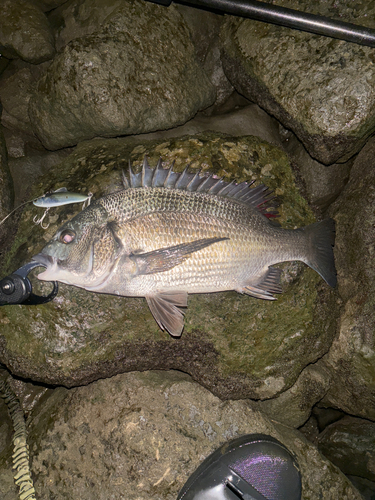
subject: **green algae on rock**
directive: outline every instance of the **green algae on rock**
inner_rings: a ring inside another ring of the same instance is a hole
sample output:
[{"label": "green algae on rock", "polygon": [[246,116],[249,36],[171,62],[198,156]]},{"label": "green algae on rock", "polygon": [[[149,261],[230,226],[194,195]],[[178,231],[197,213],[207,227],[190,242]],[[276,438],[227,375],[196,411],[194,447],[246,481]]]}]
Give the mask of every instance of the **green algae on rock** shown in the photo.
[{"label": "green algae on rock", "polygon": [[[1,360],[13,373],[46,383],[75,386],[124,371],[159,368],[166,369],[173,368],[185,371],[222,397],[269,398],[291,386],[305,366],[315,361],[329,349],[334,331],[332,319],[315,318],[313,310],[318,301],[317,284],[324,288],[317,274],[296,264],[284,264],[283,294],[277,302],[267,303],[231,292],[191,296],[186,317],[186,328],[182,338],[176,341],[161,332],[151,316],[143,299],[94,294],[70,286],[61,286],[60,295],[52,302],[38,307],[14,306],[0,308],[1,335],[0,340]],[[55,189],[63,185],[74,191],[91,191],[97,197],[121,187],[121,170],[129,159],[139,165],[147,152],[150,163],[155,163],[161,154],[166,162],[175,161],[175,169],[180,172],[189,161],[193,171],[201,167],[227,179],[263,181],[282,198],[280,221],[283,227],[300,227],[313,222],[313,215],[296,188],[287,158],[279,149],[253,137],[236,138],[212,133],[162,141],[142,142],[129,139],[95,140],[83,143],[48,176],[48,183]],[[67,205],[56,212],[47,231],[29,225],[36,207],[27,207],[23,213],[15,241],[1,274],[12,271],[41,249],[58,227],[80,209]],[[41,191],[46,179],[34,189]]]}]

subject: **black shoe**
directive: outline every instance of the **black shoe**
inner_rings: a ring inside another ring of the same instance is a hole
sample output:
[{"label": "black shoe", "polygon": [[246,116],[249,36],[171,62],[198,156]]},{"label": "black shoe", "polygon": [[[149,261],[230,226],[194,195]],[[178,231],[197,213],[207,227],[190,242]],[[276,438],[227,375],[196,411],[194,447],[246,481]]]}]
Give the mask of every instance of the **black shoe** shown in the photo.
[{"label": "black shoe", "polygon": [[296,460],[282,443],[269,436],[258,434],[243,436],[223,445],[204,460],[188,480],[179,493],[177,500],[300,500],[302,491],[300,474]]}]

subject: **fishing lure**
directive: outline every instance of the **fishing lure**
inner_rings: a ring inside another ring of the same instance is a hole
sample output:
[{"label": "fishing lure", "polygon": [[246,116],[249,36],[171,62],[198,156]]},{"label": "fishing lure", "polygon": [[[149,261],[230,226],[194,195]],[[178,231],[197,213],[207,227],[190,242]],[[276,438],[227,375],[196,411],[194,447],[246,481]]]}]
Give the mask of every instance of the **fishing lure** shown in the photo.
[{"label": "fishing lure", "polygon": [[83,202],[83,209],[90,204],[92,193],[85,195],[78,193],[69,192],[65,187],[58,189],[51,193],[47,193],[40,197],[36,199],[32,200],[33,204],[38,207],[45,207],[46,209],[43,215],[38,219],[36,215],[33,219],[33,222],[40,225],[43,229],[47,229],[49,226],[49,224],[43,226],[43,221],[48,213],[50,208],[70,204]]},{"label": "fishing lure", "polygon": [[32,201],[35,206],[40,207],[44,207],[48,208],[70,204],[83,202],[84,204],[83,208],[85,208],[86,202],[90,203],[90,200],[92,196],[92,193],[85,195],[78,193],[69,192],[66,188],[60,188],[53,192],[45,194],[42,196],[33,200]]},{"label": "fishing lure", "polygon": [[90,193],[87,195],[67,191],[67,188],[64,187],[50,193],[46,193],[40,197],[24,202],[11,211],[7,216],[0,221],[0,225],[12,214],[21,207],[32,202],[35,206],[46,208],[45,213],[38,219],[36,215],[33,220],[35,224],[40,224],[43,229],[47,229],[49,225],[43,225],[43,221],[51,207],[55,207],[70,204],[79,203],[83,202],[83,209],[90,204],[91,198],[94,194]]}]

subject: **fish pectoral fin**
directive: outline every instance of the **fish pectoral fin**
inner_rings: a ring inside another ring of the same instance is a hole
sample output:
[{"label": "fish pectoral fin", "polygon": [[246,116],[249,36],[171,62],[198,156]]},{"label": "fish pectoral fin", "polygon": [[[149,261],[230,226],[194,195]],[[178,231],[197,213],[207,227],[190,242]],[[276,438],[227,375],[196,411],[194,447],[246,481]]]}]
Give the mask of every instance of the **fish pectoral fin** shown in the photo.
[{"label": "fish pectoral fin", "polygon": [[128,257],[136,264],[136,275],[144,275],[162,272],[169,270],[185,261],[191,254],[200,250],[217,242],[229,239],[230,238],[218,237],[195,240],[194,241],[160,249],[146,253],[140,254],[133,254]]},{"label": "fish pectoral fin", "polygon": [[167,330],[169,334],[175,337],[180,337],[184,326],[184,314],[178,307],[187,307],[187,292],[165,292],[151,296],[146,296],[147,303],[154,318],[162,330]]},{"label": "fish pectoral fin", "polygon": [[267,300],[276,300],[276,298],[271,294],[276,293],[282,293],[282,289],[280,284],[281,270],[277,268],[269,267],[267,271],[260,281],[258,280],[256,284],[248,283],[242,288],[237,290],[238,292],[243,293],[259,298]]}]

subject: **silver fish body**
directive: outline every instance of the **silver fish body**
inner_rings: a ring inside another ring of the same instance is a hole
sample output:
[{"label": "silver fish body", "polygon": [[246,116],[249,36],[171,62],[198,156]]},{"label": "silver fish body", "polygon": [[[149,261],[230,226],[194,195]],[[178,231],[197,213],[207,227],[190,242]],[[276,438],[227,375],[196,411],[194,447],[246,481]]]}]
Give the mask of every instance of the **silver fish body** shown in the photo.
[{"label": "silver fish body", "polygon": [[100,198],[63,226],[35,259],[47,267],[38,277],[44,280],[60,281],[96,292],[128,296],[146,297],[151,311],[160,327],[176,337],[183,331],[183,313],[179,307],[186,307],[188,293],[205,293],[232,290],[273,301],[273,293],[280,293],[280,270],[270,266],[279,262],[301,260],[314,269],[333,287],[336,283],[332,246],[334,239],[334,223],[331,219],[295,230],[283,229],[270,222],[268,217],[276,215],[269,207],[270,192],[263,185],[253,188],[247,183],[229,184],[213,176],[203,177],[185,172],[181,174],[163,168],[160,161],[155,169],[151,169],[145,160],[141,174],[130,173],[130,183],[124,178],[124,190]]}]

